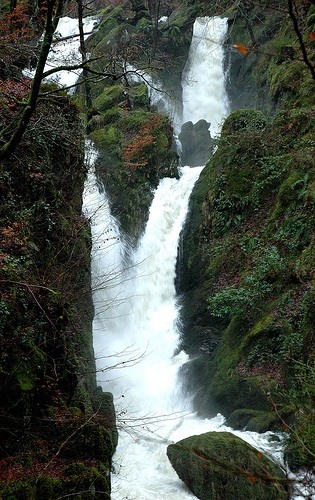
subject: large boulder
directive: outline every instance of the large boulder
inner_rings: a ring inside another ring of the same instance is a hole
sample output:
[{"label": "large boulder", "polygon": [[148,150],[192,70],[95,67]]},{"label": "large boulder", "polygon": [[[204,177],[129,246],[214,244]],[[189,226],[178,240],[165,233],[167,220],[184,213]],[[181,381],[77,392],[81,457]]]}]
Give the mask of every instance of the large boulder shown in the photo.
[{"label": "large boulder", "polygon": [[229,432],[210,432],[203,434],[186,438],[167,447],[167,455],[174,469],[182,480],[200,500],[246,500],[250,499],[265,500],[281,500],[289,497],[285,476],[281,469],[269,459],[253,447],[241,439]]},{"label": "large boulder", "polygon": [[206,120],[201,119],[197,123],[193,124],[190,120],[182,125],[180,133],[178,137],[182,146],[182,150],[181,161],[183,165],[189,165],[193,167],[205,165],[210,156],[211,147],[213,143],[209,129],[210,124],[206,122]]}]

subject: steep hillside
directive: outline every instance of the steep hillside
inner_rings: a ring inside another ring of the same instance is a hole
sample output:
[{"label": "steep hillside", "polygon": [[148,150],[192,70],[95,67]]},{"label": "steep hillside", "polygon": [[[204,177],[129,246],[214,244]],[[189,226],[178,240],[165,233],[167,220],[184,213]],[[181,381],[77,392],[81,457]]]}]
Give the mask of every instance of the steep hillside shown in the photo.
[{"label": "steep hillside", "polygon": [[244,13],[236,4],[222,14],[230,18],[229,41],[232,45],[231,66],[232,108],[247,102],[241,88],[252,92],[248,102],[264,111],[248,109],[233,112],[224,123],[217,149],[202,173],[191,197],[190,213],[183,235],[183,259],[179,267],[178,287],[182,296],[183,346],[191,355],[191,361],[186,366],[187,388],[194,393],[197,408],[203,415],[221,411],[233,427],[259,431],[292,426],[288,444],[288,453],[291,463],[314,467],[314,416],[313,412],[315,380],[314,305],[314,239],[315,123],[314,76],[302,56],[302,48],[307,52],[307,61],[312,68],[315,55],[312,31],[315,11],[310,2],[301,2],[295,12],[303,47],[294,31],[287,5],[280,7],[271,1],[266,8],[258,2]]}]

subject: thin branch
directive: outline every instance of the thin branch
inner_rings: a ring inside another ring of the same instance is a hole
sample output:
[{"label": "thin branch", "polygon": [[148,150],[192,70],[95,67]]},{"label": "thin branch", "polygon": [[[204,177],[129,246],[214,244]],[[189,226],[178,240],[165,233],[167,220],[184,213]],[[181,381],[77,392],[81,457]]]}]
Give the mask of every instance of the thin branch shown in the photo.
[{"label": "thin branch", "polygon": [[313,81],[314,79],[315,81],[315,70],[313,66],[309,60],[303,39],[301,32],[299,28],[298,21],[296,16],[294,12],[294,7],[293,2],[292,0],[288,0],[288,2],[289,14],[293,24],[294,30],[298,38],[303,58],[304,61],[311,73]]}]

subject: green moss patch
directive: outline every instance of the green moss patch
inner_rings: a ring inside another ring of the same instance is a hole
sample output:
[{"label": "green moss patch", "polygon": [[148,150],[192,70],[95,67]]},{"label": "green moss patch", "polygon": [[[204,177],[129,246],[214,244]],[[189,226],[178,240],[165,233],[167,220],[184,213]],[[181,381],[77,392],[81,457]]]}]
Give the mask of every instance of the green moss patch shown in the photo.
[{"label": "green moss patch", "polygon": [[246,500],[250,498],[263,498],[267,500],[278,500],[287,498],[288,493],[284,475],[281,469],[254,448],[229,432],[210,432],[196,436],[191,436],[167,447],[168,456],[174,468],[179,476],[197,497],[202,500],[214,500],[222,497],[228,500],[234,500],[236,491],[239,500]]}]

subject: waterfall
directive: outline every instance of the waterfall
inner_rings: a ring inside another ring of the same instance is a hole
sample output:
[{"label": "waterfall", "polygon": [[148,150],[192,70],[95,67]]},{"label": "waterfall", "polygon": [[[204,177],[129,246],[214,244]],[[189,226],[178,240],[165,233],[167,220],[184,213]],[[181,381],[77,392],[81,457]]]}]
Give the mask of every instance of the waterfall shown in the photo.
[{"label": "waterfall", "polygon": [[[114,470],[112,476],[112,500],[130,499],[145,500],[167,499],[183,500],[195,497],[178,478],[166,455],[167,445],[190,435],[211,431],[231,431],[265,452],[272,449],[268,434],[263,435],[234,431],[224,425],[224,417],[220,415],[211,419],[201,419],[192,410],[189,399],[182,393],[178,373],[188,356],[178,350],[179,338],[176,322],[178,312],[174,285],[178,238],[187,212],[189,196],[202,168],[181,167],[180,180],[164,178],[156,190],[145,231],[137,247],[132,249],[119,233],[115,220],[111,217],[105,192],[99,187],[93,174],[93,157],[84,195],[84,209],[91,221],[93,243],[92,254],[92,279],[95,314],[93,325],[94,345],[99,383],[107,390],[113,391],[119,427],[119,444],[114,457]],[[183,120],[205,120],[211,123],[211,134],[217,134],[228,109],[224,87],[223,54],[222,43],[226,32],[227,20],[204,18],[196,21],[192,46],[184,73],[183,93],[184,99]],[[202,81],[197,75],[203,72]]]},{"label": "waterfall", "polygon": [[183,167],[179,180],[166,178],[161,181],[155,193],[146,230],[137,249],[133,250],[121,239],[114,219],[110,216],[105,193],[100,191],[92,170],[86,185],[84,199],[86,212],[90,218],[93,241],[92,262],[95,313],[93,329],[98,378],[105,390],[110,389],[114,395],[119,431],[119,444],[114,457],[114,471],[112,475],[112,500],[133,499],[155,500],[160,499],[182,500],[195,498],[178,478],[171,466],[166,455],[167,445],[190,435],[216,430],[233,432],[265,452],[272,449],[267,435],[237,432],[224,425],[224,417],[220,415],[211,419],[201,419],[192,410],[189,402],[181,391],[177,375],[180,367],[187,359],[185,353],[177,351],[178,333],[176,326],[177,311],[174,284],[178,236],[186,215],[189,196],[202,168]]},{"label": "waterfall", "polygon": [[225,88],[225,77],[223,65],[224,55],[223,42],[227,32],[227,19],[216,17],[212,18],[206,17],[201,18],[197,18],[194,24],[192,41],[187,61],[184,69],[182,82],[183,92],[182,98],[183,102],[183,123],[190,121],[195,123],[202,119],[206,120],[210,125],[209,129],[212,137],[216,136],[220,130],[222,120],[228,115],[228,100]]},{"label": "waterfall", "polygon": [[[78,20],[76,19],[65,16],[59,20],[58,26],[54,36],[54,41],[49,53],[45,67],[45,71],[47,71],[58,66],[79,64],[82,60],[80,49],[80,40],[78,34]],[[71,87],[76,83],[82,71],[81,68],[77,70],[63,70],[54,74],[47,78],[50,82],[53,82],[63,87]],[[84,18],[83,22],[85,35],[85,39],[87,36],[99,22],[98,18],[94,16],[89,16]],[[32,70],[26,69],[23,72],[25,76],[34,77],[35,69]]]}]

